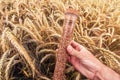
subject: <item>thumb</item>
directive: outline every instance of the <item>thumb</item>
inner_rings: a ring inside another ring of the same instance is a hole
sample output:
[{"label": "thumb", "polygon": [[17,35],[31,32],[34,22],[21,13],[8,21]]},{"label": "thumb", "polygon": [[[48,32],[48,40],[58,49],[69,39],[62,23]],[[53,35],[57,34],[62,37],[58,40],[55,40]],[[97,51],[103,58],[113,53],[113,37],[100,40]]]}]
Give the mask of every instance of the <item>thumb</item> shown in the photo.
[{"label": "thumb", "polygon": [[67,50],[68,54],[73,56],[78,57],[80,55],[79,52],[80,51],[75,50],[70,44],[67,48]]}]

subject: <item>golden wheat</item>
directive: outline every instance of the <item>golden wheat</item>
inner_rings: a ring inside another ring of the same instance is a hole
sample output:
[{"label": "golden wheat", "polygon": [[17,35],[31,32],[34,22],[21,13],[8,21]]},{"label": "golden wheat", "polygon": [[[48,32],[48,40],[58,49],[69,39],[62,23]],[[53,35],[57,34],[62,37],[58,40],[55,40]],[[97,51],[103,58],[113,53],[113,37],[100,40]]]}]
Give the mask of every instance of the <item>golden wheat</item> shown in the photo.
[{"label": "golden wheat", "polygon": [[[20,54],[24,64],[26,64],[30,65],[29,66],[25,66],[22,64],[24,67],[28,69],[28,73],[34,74],[35,70],[35,65],[32,59],[35,58],[33,59],[42,65],[37,67],[42,71],[45,76],[39,76],[41,77],[36,79],[39,80],[43,79],[48,80],[52,79],[53,69],[54,65],[53,65],[55,61],[49,62],[52,60],[51,59],[55,58],[56,51],[55,51],[59,45],[59,40],[61,36],[63,23],[65,18],[64,17],[64,13],[67,8],[71,7],[79,11],[79,16],[77,21],[75,25],[74,35],[73,39],[78,42],[84,46],[89,50],[103,63],[117,72],[120,73],[120,69],[119,71],[120,65],[120,49],[120,0],[0,0],[0,79],[2,80],[6,78],[10,78],[11,79],[16,76],[20,74],[19,73],[14,76],[9,73],[9,71],[14,71],[11,67],[14,65],[10,65],[9,61],[7,64],[7,60],[12,60],[11,61],[11,63],[15,61],[13,58],[16,56],[12,54],[8,54],[11,53],[11,49],[15,48],[18,49],[13,51],[16,51]],[[82,76],[78,73],[68,64],[67,65],[67,71],[65,71],[66,75],[66,80],[78,80],[82,79]],[[5,70],[6,70],[6,74],[4,77],[3,75]],[[45,71],[43,66],[47,66],[46,70]],[[33,72],[29,71],[29,67],[31,68]],[[24,61],[24,57],[27,62],[27,63]],[[29,77],[31,76],[27,76],[27,80]],[[5,28],[9,28],[9,30],[7,29]],[[49,64],[51,64],[51,68],[50,66]],[[26,79],[25,76],[24,79]],[[34,79],[33,76],[32,79]],[[51,53],[53,54],[48,54]],[[15,70],[17,69],[16,67]]]},{"label": "golden wheat", "polygon": [[0,80],[3,80],[4,78],[4,73],[5,75],[4,70],[4,69],[6,61],[7,58],[10,53],[10,50],[7,50],[2,56],[0,60]]},{"label": "golden wheat", "polygon": [[10,78],[10,73],[11,71],[15,60],[18,56],[18,54],[17,54],[13,56],[9,61],[6,67],[5,74],[5,80],[9,80]]},{"label": "golden wheat", "polygon": [[[33,73],[37,73],[35,72],[39,73],[37,70],[37,69],[34,64],[32,59],[28,53],[22,45],[20,44],[19,43],[17,39],[10,31],[6,31],[6,36],[13,46],[18,50],[19,54],[23,56],[28,63],[31,68],[33,72]],[[34,74],[33,75],[34,77]],[[39,74],[39,76],[40,76],[40,75]]]}]

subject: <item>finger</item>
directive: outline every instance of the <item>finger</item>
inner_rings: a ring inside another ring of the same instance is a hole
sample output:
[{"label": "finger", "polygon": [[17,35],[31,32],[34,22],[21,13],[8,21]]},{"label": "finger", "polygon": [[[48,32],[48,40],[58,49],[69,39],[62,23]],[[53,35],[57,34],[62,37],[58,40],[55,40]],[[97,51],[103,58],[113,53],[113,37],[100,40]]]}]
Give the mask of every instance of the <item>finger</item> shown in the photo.
[{"label": "finger", "polygon": [[70,57],[71,61],[70,59],[71,63],[74,65],[79,65],[80,64],[80,60],[76,57],[75,56],[71,56],[71,59]]},{"label": "finger", "polygon": [[69,55],[67,58],[68,62],[71,62],[71,57]]},{"label": "finger", "polygon": [[80,63],[79,59],[73,56],[71,58],[71,63],[74,67],[74,68],[87,77],[87,78],[92,79],[94,75],[93,74],[92,72],[88,70],[85,66]]},{"label": "finger", "polygon": [[68,54],[76,57],[80,56],[79,51],[75,50],[70,44],[67,48],[67,50]]},{"label": "finger", "polygon": [[70,43],[72,47],[79,51],[81,50],[82,46],[78,43],[74,41],[70,41],[72,42]]},{"label": "finger", "polygon": [[[71,56],[70,60],[71,58],[70,62],[75,68],[76,69],[80,69],[80,65],[79,67],[80,62],[78,58],[74,56]],[[76,68],[76,66],[77,66],[77,67]]]}]

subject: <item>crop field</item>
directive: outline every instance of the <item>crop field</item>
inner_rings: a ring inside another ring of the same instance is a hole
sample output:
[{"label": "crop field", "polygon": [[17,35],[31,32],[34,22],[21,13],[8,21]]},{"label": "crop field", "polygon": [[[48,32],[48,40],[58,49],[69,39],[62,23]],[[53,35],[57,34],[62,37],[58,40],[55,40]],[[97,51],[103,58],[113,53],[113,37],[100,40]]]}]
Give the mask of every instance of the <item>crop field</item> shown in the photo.
[{"label": "crop field", "polygon": [[[75,24],[74,34],[73,39],[74,40],[79,43],[85,47],[98,59],[104,64],[115,71],[119,74],[120,74],[120,0],[0,0],[0,80],[52,80],[54,72],[56,59],[56,50],[58,47],[63,29],[63,25],[65,17],[65,13],[66,9],[71,8],[76,9],[78,12],[78,18]],[[64,75],[65,73],[64,78],[66,80],[87,80],[87,78],[82,75],[74,69],[72,65],[68,62],[67,61]]]}]

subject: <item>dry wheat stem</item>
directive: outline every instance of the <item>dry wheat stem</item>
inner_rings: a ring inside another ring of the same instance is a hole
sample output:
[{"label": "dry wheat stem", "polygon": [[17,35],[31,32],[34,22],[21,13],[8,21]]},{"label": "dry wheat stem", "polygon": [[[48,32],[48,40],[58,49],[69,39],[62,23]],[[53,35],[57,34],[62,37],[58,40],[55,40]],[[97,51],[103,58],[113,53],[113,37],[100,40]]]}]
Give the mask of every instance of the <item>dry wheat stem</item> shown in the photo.
[{"label": "dry wheat stem", "polygon": [[18,54],[14,55],[9,61],[9,62],[6,67],[5,72],[5,80],[9,80],[10,79],[10,75],[13,65],[13,63],[18,56]]},{"label": "dry wheat stem", "polygon": [[3,80],[4,78],[4,69],[5,65],[4,65],[6,62],[6,60],[9,54],[10,54],[10,50],[7,50],[2,56],[0,60],[0,80]]}]

